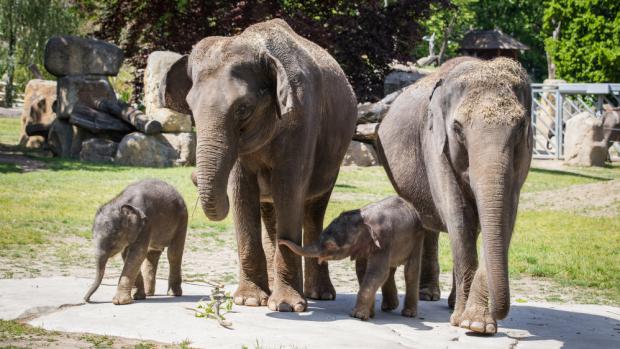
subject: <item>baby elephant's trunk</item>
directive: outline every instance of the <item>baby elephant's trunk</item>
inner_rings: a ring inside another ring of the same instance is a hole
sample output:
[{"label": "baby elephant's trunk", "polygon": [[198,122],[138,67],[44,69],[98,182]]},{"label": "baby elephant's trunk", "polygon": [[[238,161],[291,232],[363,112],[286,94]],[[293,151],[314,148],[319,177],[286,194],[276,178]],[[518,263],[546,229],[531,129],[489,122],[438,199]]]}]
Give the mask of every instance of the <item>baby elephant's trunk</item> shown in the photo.
[{"label": "baby elephant's trunk", "polygon": [[316,243],[302,247],[292,241],[283,239],[279,239],[278,242],[280,245],[284,245],[288,247],[294,253],[304,257],[316,258],[320,257],[320,247],[318,243]]},{"label": "baby elephant's trunk", "polygon": [[106,263],[107,263],[107,257],[104,255],[102,255],[98,257],[97,262],[97,267],[96,276],[95,280],[88,291],[84,297],[84,302],[89,302],[92,295],[98,288],[102,281],[104,275]]}]

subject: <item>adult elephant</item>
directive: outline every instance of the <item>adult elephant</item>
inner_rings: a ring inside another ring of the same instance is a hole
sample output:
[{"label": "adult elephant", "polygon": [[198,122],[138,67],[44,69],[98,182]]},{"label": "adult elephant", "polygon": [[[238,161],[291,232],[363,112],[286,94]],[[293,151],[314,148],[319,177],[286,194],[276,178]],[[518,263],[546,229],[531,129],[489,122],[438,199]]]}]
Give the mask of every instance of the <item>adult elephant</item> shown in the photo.
[{"label": "adult elephant", "polygon": [[[456,289],[456,305],[450,323],[481,333],[495,333],[497,329],[496,319],[504,319],[509,310],[508,249],[516,216],[520,189],[529,171],[533,141],[531,128],[529,80],[523,68],[514,61],[502,57],[488,62],[467,57],[446,64],[437,72],[405,90],[394,102],[378,130],[378,144],[380,157],[398,194],[412,203],[434,242],[433,232],[445,231],[449,233],[454,262],[454,274]],[[479,266],[475,243],[481,230],[483,239],[483,261]]]},{"label": "adult elephant", "polygon": [[[249,27],[239,35],[232,37],[207,37],[195,45],[190,55],[182,58],[171,66],[161,84],[161,97],[167,107],[193,114],[197,130],[197,164],[196,178],[202,209],[209,219],[218,221],[225,218],[229,210],[227,183],[230,187],[240,266],[239,285],[234,294],[234,302],[239,305],[267,305],[274,311],[305,311],[307,304],[305,296],[316,299],[335,299],[335,291],[329,278],[327,265],[318,265],[316,258],[306,258],[303,283],[301,258],[288,249],[274,244],[276,237],[302,243],[302,225],[304,244],[317,240],[322,228],[325,211],[345,153],[354,131],[356,116],[356,98],[345,75],[336,61],[322,48],[298,35],[283,20],[270,20]],[[264,249],[261,240],[261,214],[268,234]]]}]

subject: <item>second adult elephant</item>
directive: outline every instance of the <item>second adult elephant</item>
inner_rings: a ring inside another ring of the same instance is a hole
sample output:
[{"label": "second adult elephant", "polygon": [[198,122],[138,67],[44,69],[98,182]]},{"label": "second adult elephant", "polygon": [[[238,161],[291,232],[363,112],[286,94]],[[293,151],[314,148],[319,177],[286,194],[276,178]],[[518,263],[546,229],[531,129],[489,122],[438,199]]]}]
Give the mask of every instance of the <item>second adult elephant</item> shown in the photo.
[{"label": "second adult elephant", "polygon": [[[509,310],[508,249],[515,222],[520,190],[529,171],[533,142],[529,109],[530,101],[529,80],[523,68],[514,61],[502,57],[488,62],[470,58],[455,61],[407,89],[394,101],[378,132],[379,155],[398,194],[413,204],[426,230],[430,232],[447,231],[450,238],[453,257],[456,298],[455,309],[451,317],[451,324],[482,333],[495,333],[497,329],[496,319],[504,319]],[[482,235],[483,259],[479,266],[475,242],[480,231]]]},{"label": "second adult elephant", "polygon": [[[329,279],[327,266],[318,264],[316,258],[306,259],[303,283],[301,258],[287,248],[274,245],[276,237],[302,244],[302,226],[304,244],[316,241],[322,230],[324,214],[345,153],[354,131],[356,115],[356,100],[352,89],[339,65],[324,49],[297,35],[283,20],[273,20],[251,26],[239,35],[232,37],[208,37],[196,44],[189,57],[182,58],[170,67],[161,85],[162,99],[168,107],[194,115],[197,131],[197,167],[196,178],[202,209],[210,220],[222,220],[228,215],[227,183],[232,195],[233,217],[237,238],[240,268],[239,286],[234,295],[235,304],[268,305],[270,309],[282,311],[304,311],[308,305],[304,296],[319,299],[335,299],[335,291]],[[263,249],[261,238],[261,214],[268,234]]]}]

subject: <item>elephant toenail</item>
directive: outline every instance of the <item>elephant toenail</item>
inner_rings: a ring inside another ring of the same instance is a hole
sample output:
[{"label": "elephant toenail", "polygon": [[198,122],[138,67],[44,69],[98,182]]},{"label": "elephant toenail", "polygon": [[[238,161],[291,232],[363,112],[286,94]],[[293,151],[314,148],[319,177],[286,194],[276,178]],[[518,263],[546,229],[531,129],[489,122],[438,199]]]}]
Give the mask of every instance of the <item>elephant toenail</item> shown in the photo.
[{"label": "elephant toenail", "polygon": [[463,328],[469,329],[470,327],[470,321],[468,320],[464,320],[460,323],[460,327]]},{"label": "elephant toenail", "polygon": [[252,297],[246,299],[245,304],[247,306],[258,306],[258,300],[256,298]]},{"label": "elephant toenail", "polygon": [[268,308],[272,311],[278,311],[278,308],[275,302],[269,302],[268,304]]},{"label": "elephant toenail", "polygon": [[497,333],[496,332],[496,328],[495,325],[491,324],[487,324],[486,329],[486,333],[493,334]]},{"label": "elephant toenail", "polygon": [[301,303],[297,303],[294,307],[294,311],[297,312],[303,312],[305,309],[305,305]]},{"label": "elephant toenail", "polygon": [[326,300],[333,300],[334,298],[332,294],[327,292],[322,294],[321,299]]},{"label": "elephant toenail", "polygon": [[278,311],[283,312],[291,312],[292,310],[291,306],[289,304],[285,303],[280,303],[278,306]]},{"label": "elephant toenail", "polygon": [[242,296],[237,296],[239,297],[235,297],[234,300],[233,300],[236,305],[242,305],[244,304],[244,300]]},{"label": "elephant toenail", "polygon": [[485,329],[485,325],[481,322],[472,322],[469,328],[473,331],[481,333],[484,333]]}]

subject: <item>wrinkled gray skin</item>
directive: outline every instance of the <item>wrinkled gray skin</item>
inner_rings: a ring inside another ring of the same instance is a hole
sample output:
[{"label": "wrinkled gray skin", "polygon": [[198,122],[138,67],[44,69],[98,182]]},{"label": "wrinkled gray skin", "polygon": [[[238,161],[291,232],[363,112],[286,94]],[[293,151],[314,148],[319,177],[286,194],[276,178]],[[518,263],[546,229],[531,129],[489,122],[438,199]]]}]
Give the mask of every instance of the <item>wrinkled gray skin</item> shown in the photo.
[{"label": "wrinkled gray skin", "polygon": [[[354,131],[356,116],[356,99],[345,75],[335,60],[324,49],[297,35],[283,20],[272,20],[251,26],[239,35],[232,37],[207,37],[195,45],[190,56],[181,59],[171,67],[162,82],[161,98],[168,107],[193,114],[197,130],[197,162],[196,181],[203,210],[210,220],[223,220],[229,211],[227,184],[232,195],[233,213],[240,262],[239,285],[233,296],[235,304],[253,306],[268,305],[271,310],[286,311],[304,311],[307,305],[305,297],[320,299],[335,299],[335,291],[329,278],[327,266],[318,264],[315,258],[306,258],[303,281],[301,258],[286,248],[279,248],[275,243],[276,236],[300,244],[306,244],[316,241],[322,229],[325,210],[339,171],[340,165]],[[267,231],[265,238],[261,238],[261,215]]]},{"label": "wrinkled gray skin", "polygon": [[157,264],[163,249],[167,247],[167,254],[170,265],[168,284],[168,295],[182,296],[181,280],[181,266],[187,228],[188,215],[185,203],[182,197],[171,185],[159,180],[143,180],[130,185],[117,196],[98,209],[93,226],[93,240],[95,247],[95,256],[97,268],[95,280],[83,299],[88,302],[102,281],[108,259],[121,252],[124,264],[113,301],[117,305],[133,303],[131,292],[134,284],[137,290],[133,295],[134,300],[143,299],[154,294]]},{"label": "wrinkled gray skin", "polygon": [[312,244],[302,247],[288,240],[279,240],[280,245],[286,245],[297,254],[307,257],[318,257],[319,261],[338,260],[348,257],[356,261],[356,272],[360,286],[355,307],[352,311],[351,316],[364,320],[374,316],[375,295],[379,287],[382,287],[382,311],[389,311],[397,309],[399,301],[394,276],[396,268],[401,265],[405,265],[405,275],[406,287],[405,304],[401,313],[405,317],[415,317],[417,313],[418,294],[421,258],[424,234],[420,221],[410,204],[401,198],[393,196],[358,210],[344,212],[331,223],[320,236],[320,240]]},{"label": "wrinkled gray skin", "polygon": [[[454,261],[455,307],[450,323],[481,333],[494,334],[497,330],[496,320],[505,318],[509,310],[508,249],[515,221],[520,190],[529,170],[533,143],[529,110],[530,100],[529,82],[523,68],[505,59],[484,62],[469,58],[461,58],[448,63],[436,73],[409,87],[396,99],[378,131],[378,153],[398,194],[412,203],[424,227],[433,238],[426,237],[424,246],[431,245],[430,252],[425,252],[425,260],[437,261],[437,231],[448,231]],[[482,234],[482,262],[478,264],[476,241],[480,230]],[[501,108],[502,102],[512,108]],[[510,75],[515,79],[503,79]]]}]

